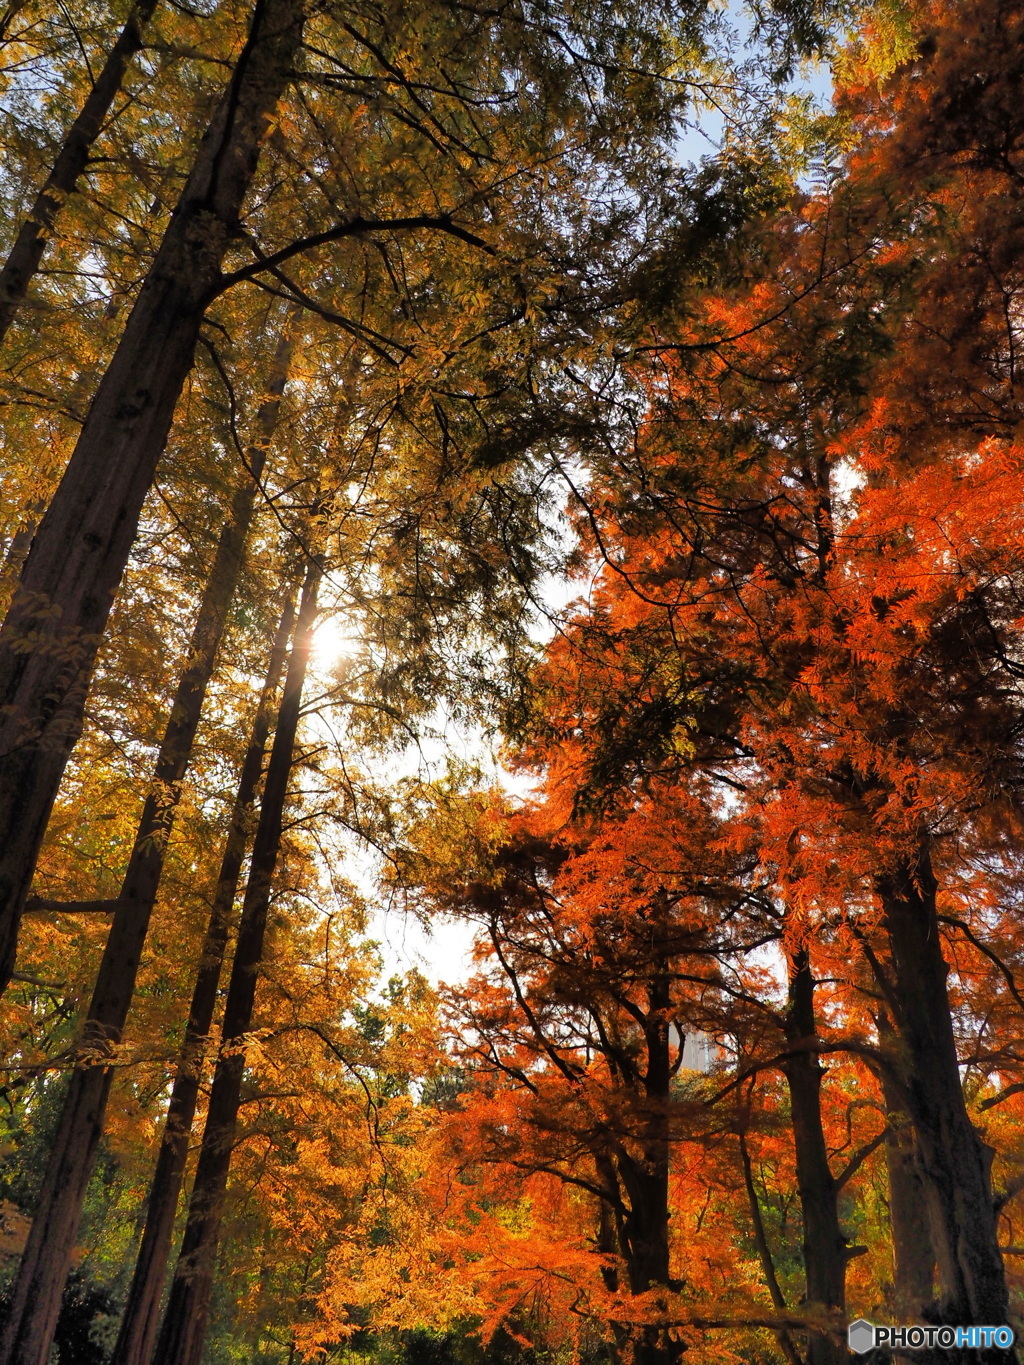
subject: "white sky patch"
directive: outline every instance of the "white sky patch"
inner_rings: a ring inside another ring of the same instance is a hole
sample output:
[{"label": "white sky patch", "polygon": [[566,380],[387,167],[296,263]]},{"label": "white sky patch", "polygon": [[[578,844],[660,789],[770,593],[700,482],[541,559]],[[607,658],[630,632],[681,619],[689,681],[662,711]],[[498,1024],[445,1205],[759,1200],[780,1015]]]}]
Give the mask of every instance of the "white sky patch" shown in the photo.
[{"label": "white sky patch", "polygon": [[403,975],[413,969],[419,970],[434,986],[441,983],[457,985],[466,981],[471,972],[471,952],[476,926],[461,920],[439,919],[428,927],[411,914],[399,909],[379,909],[368,927],[368,936],[378,942],[383,962],[382,980],[386,981],[392,975]]},{"label": "white sky patch", "polygon": [[[416,969],[432,984],[461,984],[472,972],[471,953],[476,927],[461,920],[440,917],[428,925],[383,893],[379,883],[380,863],[376,853],[354,836],[328,839],[320,851],[336,872],[357,887],[368,909],[365,937],[377,943],[382,962],[380,984]],[[340,713],[333,709],[347,704],[342,700],[331,701],[340,684],[342,693],[348,664],[358,668],[363,644],[357,619],[341,606],[333,610],[329,604],[315,627],[308,683],[304,693],[306,739],[325,745],[327,770],[341,759],[344,742]],[[416,744],[400,752],[380,755],[371,764],[373,777],[386,785],[389,779],[397,784],[403,777],[441,775],[450,757],[481,768],[484,783],[495,780],[506,786],[505,773],[482,731],[458,726],[440,706]]]},{"label": "white sky patch", "polygon": [[331,614],[323,617],[315,627],[313,641],[313,666],[319,672],[329,672],[347,659],[353,658],[358,654],[361,643],[359,635],[352,623],[342,614]]}]

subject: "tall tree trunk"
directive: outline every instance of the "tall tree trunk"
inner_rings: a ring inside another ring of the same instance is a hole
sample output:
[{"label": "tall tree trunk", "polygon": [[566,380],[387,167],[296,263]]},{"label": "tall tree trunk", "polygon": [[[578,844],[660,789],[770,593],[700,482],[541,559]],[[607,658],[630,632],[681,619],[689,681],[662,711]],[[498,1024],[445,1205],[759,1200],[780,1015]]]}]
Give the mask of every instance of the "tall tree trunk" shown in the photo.
[{"label": "tall tree trunk", "polygon": [[19,921],[45,827],[67,760],[80,731],[86,694],[100,641],[194,352],[203,314],[219,283],[221,266],[275,108],[293,67],[303,27],[303,0],[256,0],[250,31],[228,87],[200,145],[193,168],[119,344],[95,396],[69,465],[37,533],[0,636],[0,986],[5,985],[13,968]]},{"label": "tall tree trunk", "polygon": [[[621,1230],[621,1246],[633,1295],[671,1287],[670,1263],[669,1204],[670,1152],[669,1107],[672,1072],[670,1034],[670,987],[667,972],[660,966],[648,986],[648,1005],[645,1028],[646,1069],[640,1078],[642,1117],[639,1135],[642,1157],[639,1161],[623,1150],[616,1162],[619,1179],[626,1193],[628,1207]],[[681,1353],[680,1343],[672,1340],[666,1328],[654,1323],[638,1332],[634,1350],[636,1365],[674,1365]]]},{"label": "tall tree trunk", "polygon": [[[798,1186],[803,1220],[803,1251],[808,1306],[838,1315],[844,1312],[847,1240],[840,1229],[837,1187],[829,1163],[821,1115],[820,1089],[823,1074],[816,1049],[817,1037],[814,1003],[814,981],[807,948],[798,948],[788,958],[789,983],[787,1009],[782,1023],[790,1053],[783,1067],[789,1089]],[[844,1365],[849,1356],[844,1342],[831,1333],[811,1331],[808,1336],[807,1365]]]},{"label": "tall tree trunk", "polygon": [[87,164],[89,155],[121,86],[130,60],[142,47],[142,31],[155,10],[158,0],[137,0],[126,23],[110,52],[81,110],[69,129],[51,170],[20,229],[0,273],[0,343],[4,339],[35,275],[62,204],[75,189]]},{"label": "tall tree trunk", "polygon": [[205,1338],[232,1151],[235,1143],[245,1063],[245,1036],[251,1031],[257,980],[263,957],[264,939],[280,843],[306,669],[310,654],[321,568],[311,560],[304,583],[298,621],[265,782],[222,1025],[223,1046],[216,1067],[186,1227],[155,1356],[158,1365],[200,1365]]},{"label": "tall tree trunk", "polygon": [[[919,1162],[939,1280],[939,1310],[942,1321],[951,1324],[1001,1324],[1007,1321],[1008,1294],[998,1239],[990,1176],[990,1152],[971,1123],[964,1100],[946,983],[948,968],[942,953],[936,909],[937,886],[926,846],[917,858],[877,881],[891,953],[894,997],[906,1102],[917,1136]],[[999,1361],[1017,1359],[1014,1352],[994,1349],[972,1354],[972,1359]]]},{"label": "tall tree trunk", "polygon": [[[44,1365],[49,1350],[85,1193],[102,1130],[113,1070],[97,1063],[110,1056],[119,1042],[129,1010],[184,777],[238,577],[255,501],[255,479],[248,479],[235,493],[231,517],[223,527],[193,631],[186,668],[180,679],[133,844],[79,1046],[79,1063],[73,1069],[31,1230],[14,1287],[10,1315],[0,1343],[2,1365]],[[249,452],[257,472],[262,470],[270,437],[276,425],[291,343],[284,337],[278,346],[270,393],[259,412],[260,439]]]},{"label": "tall tree trunk", "polygon": [[156,1338],[160,1304],[171,1246],[176,1210],[187,1162],[189,1143],[223,961],[257,791],[273,717],[276,694],[294,621],[294,593],[289,594],[273,644],[266,679],[241,768],[222,860],[200,958],[186,1029],[169,1103],[162,1140],[147,1203],[144,1229],[130,1291],[111,1365],[148,1365]]},{"label": "tall tree trunk", "polygon": [[[889,1191],[889,1209],[893,1256],[894,1290],[893,1301],[894,1321],[908,1323],[931,1320],[934,1293],[935,1257],[932,1245],[925,1192],[918,1166],[919,1160],[916,1136],[906,1110],[908,1105],[886,1067],[881,1076],[888,1131],[885,1143],[885,1154]],[[895,1052],[896,1039],[888,1018],[878,1020],[881,1042]]]},{"label": "tall tree trunk", "polygon": [[[595,1247],[602,1258],[600,1273],[606,1289],[614,1295],[619,1293],[621,1286],[619,1263],[622,1257],[625,1208],[622,1196],[621,1184],[612,1158],[608,1151],[595,1153],[595,1168],[604,1193],[598,1202],[598,1218]],[[612,1360],[619,1365],[631,1356],[630,1326],[613,1318],[609,1324],[613,1339]]]}]

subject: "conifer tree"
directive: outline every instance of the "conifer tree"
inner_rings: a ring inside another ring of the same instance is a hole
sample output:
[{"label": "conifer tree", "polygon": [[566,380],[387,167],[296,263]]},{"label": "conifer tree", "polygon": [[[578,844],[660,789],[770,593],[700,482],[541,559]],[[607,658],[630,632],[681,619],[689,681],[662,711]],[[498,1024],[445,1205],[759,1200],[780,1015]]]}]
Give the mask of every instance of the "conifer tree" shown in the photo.
[{"label": "conifer tree", "polygon": [[222,1042],[216,1065],[183,1240],[154,1357],[158,1364],[199,1365],[206,1337],[217,1250],[240,1105],[248,1039],[253,1023],[254,1008],[294,753],[304,683],[311,648],[322,565],[314,558],[307,567],[261,800],[221,1028]]},{"label": "conifer tree", "polygon": [[128,1299],[113,1356],[115,1365],[148,1365],[156,1339],[161,1298],[172,1241],[175,1216],[185,1170],[210,1030],[213,1022],[220,979],[266,748],[272,729],[274,704],[294,623],[294,593],[289,593],[272,648],[266,678],[240,772],[208,924],[199,959],[185,1034],[171,1092],[156,1165],[146,1204],[146,1219]]},{"label": "conifer tree", "polygon": [[256,498],[256,489],[278,419],[293,340],[285,331],[278,342],[266,398],[256,418],[257,436],[249,451],[251,475],[236,490],[230,515],[224,524],[194,626],[187,665],[178,685],[118,898],[105,907],[114,912],[90,1006],[82,1025],[76,1068],[72,1071],[30,1236],[19,1269],[2,1347],[13,1361],[48,1351],[85,1193],[103,1127],[113,1073],[108,1061],[120,1042],[131,1003],[182,786],[240,571]]},{"label": "conifer tree", "polygon": [[155,11],[158,0],[138,0],[96,78],[80,112],[69,129],[55,161],[15,239],[0,272],[0,345],[32,283],[63,202],[75,189],[86,167],[90,153],[117,96],[130,60],[141,49],[144,29]]},{"label": "conifer tree", "polygon": [[96,394],[70,464],[38,530],[0,636],[0,672],[4,711],[0,751],[0,819],[5,847],[0,874],[0,975],[13,970],[19,920],[48,818],[67,759],[78,736],[93,662],[185,377],[191,366],[199,329],[276,104],[291,73],[301,38],[302,6],[282,0],[258,0],[245,48],[202,142],[178,206],[116,352]]}]

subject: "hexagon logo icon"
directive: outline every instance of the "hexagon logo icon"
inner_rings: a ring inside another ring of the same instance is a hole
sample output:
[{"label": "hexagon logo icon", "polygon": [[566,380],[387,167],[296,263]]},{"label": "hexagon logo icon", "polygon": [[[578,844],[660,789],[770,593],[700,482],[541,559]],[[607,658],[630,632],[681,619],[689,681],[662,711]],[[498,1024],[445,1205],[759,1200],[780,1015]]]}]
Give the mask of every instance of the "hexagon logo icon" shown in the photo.
[{"label": "hexagon logo icon", "polygon": [[865,1353],[873,1349],[875,1342],[875,1328],[872,1323],[864,1319],[857,1319],[848,1325],[848,1346],[855,1353]]}]

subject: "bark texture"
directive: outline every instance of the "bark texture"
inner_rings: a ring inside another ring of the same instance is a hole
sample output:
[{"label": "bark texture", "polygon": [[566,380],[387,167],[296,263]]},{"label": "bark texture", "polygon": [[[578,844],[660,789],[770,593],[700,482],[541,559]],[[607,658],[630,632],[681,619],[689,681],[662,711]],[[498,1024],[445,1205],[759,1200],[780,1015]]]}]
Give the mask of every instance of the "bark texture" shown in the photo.
[{"label": "bark texture", "polygon": [[[917,1138],[920,1172],[938,1273],[938,1310],[941,1321],[952,1324],[1002,1324],[1008,1320],[1008,1291],[997,1236],[997,1223],[990,1178],[990,1152],[971,1122],[964,1100],[946,982],[948,969],[942,953],[936,909],[937,887],[927,848],[922,848],[916,860],[877,881],[891,953],[892,998],[899,1008],[894,1021],[899,1035],[903,1088]],[[1017,1360],[1016,1352],[994,1349],[970,1353],[972,1360],[1000,1361]]]},{"label": "bark texture", "polygon": [[75,189],[87,165],[91,148],[102,130],[104,122],[122,85],[125,73],[132,58],[143,46],[142,32],[156,8],[158,0],[137,0],[78,115],[70,127],[50,172],[20,228],[7,259],[0,271],[0,343],[4,339],[35,275],[62,204]]},{"label": "bark texture", "polygon": [[232,1153],[235,1144],[245,1065],[245,1038],[252,1028],[255,995],[280,844],[306,670],[311,647],[321,569],[312,561],[305,579],[296,630],[266,776],[222,1024],[223,1046],[217,1061],[186,1227],[155,1356],[158,1365],[200,1365],[208,1323],[211,1296]]},{"label": "bark texture", "polygon": [[38,530],[0,636],[0,985],[5,985],[13,968],[19,920],[48,818],[66,763],[80,730],[87,691],[99,644],[194,352],[203,314],[219,283],[221,266],[275,108],[291,73],[302,32],[302,0],[257,0],[249,34],[227,89],[201,143],[193,168],[114,356],[97,391],[69,466]]},{"label": "bark texture", "polygon": [[172,1241],[175,1216],[187,1161],[189,1143],[234,904],[250,830],[253,809],[273,717],[274,704],[294,620],[294,595],[289,595],[272,649],[265,683],[241,769],[210,916],[203,943],[183,1043],[172,1088],[160,1149],[147,1203],[145,1225],[124,1315],[112,1358],[112,1365],[149,1365],[156,1339],[160,1304]]},{"label": "bark texture", "polygon": [[[189,660],[178,686],[137,830],[79,1045],[79,1059],[69,1078],[68,1089],[31,1230],[12,1293],[11,1312],[0,1343],[0,1361],[14,1365],[45,1364],[52,1340],[85,1194],[102,1130],[114,1070],[104,1063],[120,1042],[130,1005],[186,770],[238,577],[254,506],[255,480],[249,480],[236,491],[231,514],[222,531],[190,641]],[[285,377],[289,346],[283,342],[277,353],[271,393],[259,412],[261,439],[249,453],[261,470],[277,418]]]},{"label": "bark texture", "polygon": [[[882,1073],[882,1085],[889,1131],[884,1145],[889,1192],[889,1208],[893,1255],[893,1301],[894,1321],[905,1322],[931,1321],[934,1311],[935,1256],[932,1245],[925,1192],[918,1167],[919,1159],[916,1137],[900,1090],[887,1070]],[[891,1048],[896,1048],[896,1039],[887,1020],[880,1023],[881,1040]]]}]

